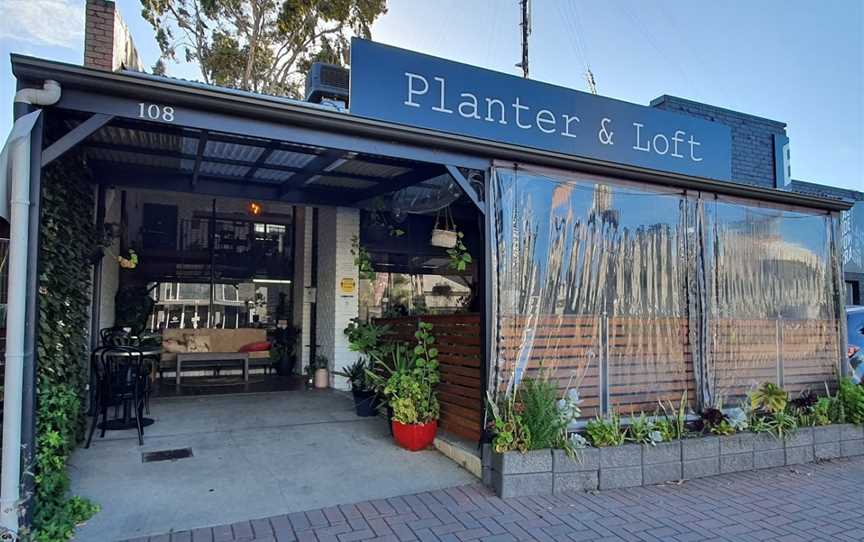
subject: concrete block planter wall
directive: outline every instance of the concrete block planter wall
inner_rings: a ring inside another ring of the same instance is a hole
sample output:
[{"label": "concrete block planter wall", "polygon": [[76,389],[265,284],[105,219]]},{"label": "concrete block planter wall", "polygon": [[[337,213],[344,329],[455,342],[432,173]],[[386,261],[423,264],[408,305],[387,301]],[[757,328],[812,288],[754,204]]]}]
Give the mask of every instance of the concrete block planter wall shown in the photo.
[{"label": "concrete block planter wall", "polygon": [[630,444],[617,447],[580,449],[578,461],[571,459],[561,450],[538,450],[522,454],[518,452],[491,455],[491,461],[487,461],[490,482],[500,497],[509,497],[622,488],[710,476],[719,474],[805,463],[814,461],[864,455],[864,427],[847,424],[810,428],[802,428],[784,440],[765,434],[742,433],[726,436],[709,436],[664,443],[653,446]]}]

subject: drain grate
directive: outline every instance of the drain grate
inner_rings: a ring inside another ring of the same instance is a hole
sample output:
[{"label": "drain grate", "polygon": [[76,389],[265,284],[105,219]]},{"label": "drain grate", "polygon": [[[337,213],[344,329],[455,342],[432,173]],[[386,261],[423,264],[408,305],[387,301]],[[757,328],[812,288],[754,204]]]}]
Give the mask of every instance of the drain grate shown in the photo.
[{"label": "drain grate", "polygon": [[194,456],[191,448],[181,448],[179,449],[173,449],[142,453],[142,462],[145,463],[163,461],[173,461]]}]

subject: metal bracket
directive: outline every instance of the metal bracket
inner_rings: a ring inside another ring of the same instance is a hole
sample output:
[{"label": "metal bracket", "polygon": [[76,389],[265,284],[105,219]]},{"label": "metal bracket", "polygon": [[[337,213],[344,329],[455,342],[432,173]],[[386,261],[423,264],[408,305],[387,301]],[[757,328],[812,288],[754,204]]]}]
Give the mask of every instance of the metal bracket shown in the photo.
[{"label": "metal bracket", "polygon": [[481,214],[486,214],[486,207],[484,203],[480,201],[470,183],[462,174],[457,167],[450,165],[445,166],[451,176],[459,185],[468,197],[470,198]]},{"label": "metal bracket", "polygon": [[99,113],[95,113],[89,118],[71,130],[56,141],[42,152],[41,165],[43,168],[73,148],[113,119],[114,115]]}]

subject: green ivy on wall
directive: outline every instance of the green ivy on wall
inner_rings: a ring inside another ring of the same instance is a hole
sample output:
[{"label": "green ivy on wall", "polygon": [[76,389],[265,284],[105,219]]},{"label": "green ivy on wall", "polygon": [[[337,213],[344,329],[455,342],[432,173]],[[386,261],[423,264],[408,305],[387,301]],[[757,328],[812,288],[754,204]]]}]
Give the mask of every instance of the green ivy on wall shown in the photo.
[{"label": "green ivy on wall", "polygon": [[88,341],[90,290],[94,240],[99,238],[94,226],[94,195],[89,173],[79,156],[71,156],[49,167],[43,174],[40,244],[40,255],[37,390],[37,446],[35,460],[35,493],[33,501],[33,539],[39,542],[59,542],[71,539],[76,525],[88,519],[98,510],[97,506],[84,499],[69,495],[68,458],[83,436],[86,419],[84,410],[89,350]]}]

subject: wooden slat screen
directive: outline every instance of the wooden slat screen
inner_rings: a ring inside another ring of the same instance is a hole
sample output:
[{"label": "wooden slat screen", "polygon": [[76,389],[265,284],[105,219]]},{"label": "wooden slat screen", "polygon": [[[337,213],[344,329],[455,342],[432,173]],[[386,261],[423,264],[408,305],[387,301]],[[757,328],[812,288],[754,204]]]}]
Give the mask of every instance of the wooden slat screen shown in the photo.
[{"label": "wooden slat screen", "polygon": [[441,382],[438,387],[438,395],[441,411],[439,422],[441,428],[455,434],[479,442],[482,426],[482,408],[483,404],[481,375],[482,351],[481,314],[430,315],[380,319],[375,320],[376,324],[389,326],[391,330],[390,339],[407,343],[412,347],[417,343],[414,335],[419,320],[433,325],[432,333],[435,337],[440,369]]},{"label": "wooden slat screen", "polygon": [[836,386],[839,355],[838,333],[837,324],[829,320],[796,320],[760,319],[738,320],[729,319],[711,322],[712,340],[710,354],[713,361],[716,389],[723,397],[725,404],[732,405],[746,397],[748,391],[763,382],[780,383],[793,397],[808,389],[816,393],[824,394],[826,383],[832,391]]},{"label": "wooden slat screen", "polygon": [[658,401],[678,403],[686,389],[688,401],[692,406],[696,397],[693,370],[693,360],[689,343],[688,324],[685,318],[663,317],[616,317],[609,320],[609,402],[611,407],[623,414],[644,412],[652,413],[659,408]]},{"label": "wooden slat screen", "polygon": [[[590,417],[599,413],[600,395],[600,358],[601,354],[600,317],[572,315],[545,316],[535,322],[525,317],[502,318],[500,356],[507,363],[498,370],[499,391],[506,391],[513,379],[517,360],[521,355],[526,359],[524,377],[536,377],[542,372],[555,379],[562,393],[569,388],[575,388],[579,391],[583,416]],[[520,346],[526,343],[526,325],[534,329],[530,352],[520,352]]]},{"label": "wooden slat screen", "polygon": [[[582,399],[582,415],[586,418],[598,414],[601,396],[600,379],[602,365],[607,364],[609,407],[623,414],[656,411],[659,401],[678,402],[686,389],[689,405],[693,408],[697,395],[693,366],[694,361],[686,318],[611,317],[605,324],[600,317],[578,315],[545,316],[535,321],[524,317],[502,318],[500,356],[504,363],[497,371],[498,392],[505,392],[512,383],[518,359],[524,359],[524,376],[536,376],[547,370],[563,392],[569,388],[577,388]],[[831,389],[835,388],[838,353],[836,324],[828,320],[757,320],[726,319],[711,321],[709,356],[716,397],[726,406],[734,406],[747,396],[747,392],[762,382],[780,382],[793,397],[806,388],[818,393],[824,391],[826,381]],[[529,340],[533,343],[530,351],[523,347]]]}]

